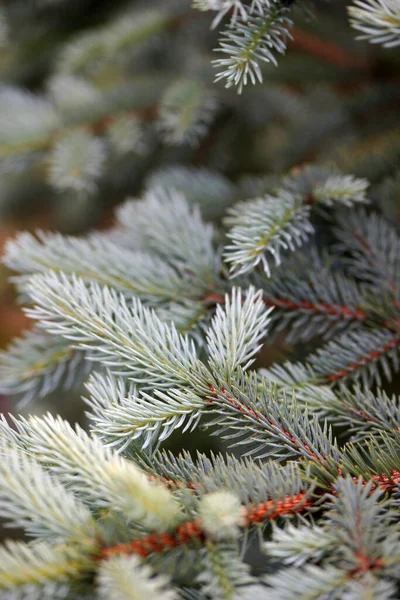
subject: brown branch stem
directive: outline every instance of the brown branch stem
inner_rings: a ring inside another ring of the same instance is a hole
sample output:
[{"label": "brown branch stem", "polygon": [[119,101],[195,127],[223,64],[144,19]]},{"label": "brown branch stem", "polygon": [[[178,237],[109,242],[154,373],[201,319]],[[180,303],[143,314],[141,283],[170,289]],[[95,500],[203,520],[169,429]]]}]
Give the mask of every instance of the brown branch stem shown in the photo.
[{"label": "brown branch stem", "polygon": [[342,379],[348,375],[354,372],[360,368],[370,363],[379,358],[391,350],[395,348],[400,345],[400,336],[396,335],[388,343],[384,345],[380,348],[371,352],[357,361],[348,365],[347,367],[325,377],[326,381],[331,383],[336,382]]},{"label": "brown branch stem", "polygon": [[[182,523],[173,532],[154,533],[123,544],[103,548],[99,556],[100,561],[116,554],[136,554],[143,557],[147,557],[153,553],[159,553],[165,550],[194,542],[204,543],[208,537],[207,532],[203,529],[199,518]],[[246,528],[256,524],[274,520],[280,517],[298,514],[306,511],[316,505],[316,502],[304,491],[292,496],[288,495],[278,500],[270,500],[243,508],[245,522],[242,528]],[[385,474],[372,476],[372,479],[378,487],[386,492],[391,490],[400,483],[400,472],[392,470],[391,477]]]},{"label": "brown branch stem", "polygon": [[291,43],[293,47],[316,57],[328,63],[341,68],[345,68],[357,70],[364,70],[368,68],[368,62],[362,58],[346,50],[342,47],[331,41],[321,39],[316,35],[293,26],[291,30],[293,38]]},{"label": "brown branch stem", "polygon": [[[153,553],[158,553],[170,548],[175,548],[181,545],[196,541],[203,542],[208,538],[207,534],[202,527],[199,520],[195,519],[181,524],[174,532],[170,533],[165,532],[152,534],[127,543],[103,549],[100,559],[103,559],[115,554],[137,554],[141,556],[146,557]],[[271,500],[248,507],[244,507],[245,527],[249,527],[253,524],[275,519],[281,516],[292,515],[307,509],[313,505],[313,501],[307,495],[305,491],[293,496],[289,496],[277,501]]]},{"label": "brown branch stem", "polygon": [[[337,316],[348,318],[352,318],[361,321],[367,319],[367,315],[361,308],[352,309],[342,305],[331,305],[323,302],[317,303],[313,303],[306,300],[299,300],[297,303],[288,299],[278,297],[272,298],[263,297],[263,301],[266,306],[292,310],[304,310],[323,314],[326,313]],[[224,303],[225,299],[223,295],[211,292],[206,295],[203,299],[204,302],[218,303]]]}]

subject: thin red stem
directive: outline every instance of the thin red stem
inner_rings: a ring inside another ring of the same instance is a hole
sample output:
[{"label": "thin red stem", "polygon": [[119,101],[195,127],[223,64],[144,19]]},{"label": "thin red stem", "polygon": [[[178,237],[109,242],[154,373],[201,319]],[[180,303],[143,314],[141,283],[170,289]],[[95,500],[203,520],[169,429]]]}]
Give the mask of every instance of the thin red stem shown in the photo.
[{"label": "thin red stem", "polygon": [[[133,541],[108,548],[104,548],[100,558],[107,558],[112,555],[121,553],[128,554],[137,554],[141,556],[146,557],[153,553],[158,553],[170,548],[174,548],[195,541],[204,542],[207,536],[198,519],[182,523],[173,533],[155,533]],[[304,491],[294,496],[287,496],[283,499],[277,501],[271,500],[244,508],[245,528],[253,524],[275,519],[282,516],[295,514],[312,506],[313,502]]]},{"label": "thin red stem", "polygon": [[[348,307],[339,305],[329,305],[325,303],[321,303],[315,304],[308,301],[300,301],[296,303],[290,300],[279,298],[271,299],[263,298],[265,305],[292,310],[307,310],[321,313],[325,312],[330,314],[348,318],[352,318],[361,321],[367,319],[367,314],[361,309],[349,309]],[[394,336],[389,342],[378,349],[371,352],[364,357],[331,375],[327,375],[324,379],[331,383],[338,381],[362,367],[370,363],[396,347],[400,344],[400,336]],[[225,302],[225,298],[221,295],[214,293],[209,293],[202,300],[208,302],[221,303]],[[393,327],[392,323],[385,321],[384,326],[388,328]],[[398,332],[398,325],[396,329]]]},{"label": "thin red stem", "polygon": [[112,555],[121,553],[128,554],[137,554],[141,556],[146,557],[153,553],[158,553],[169,548],[174,548],[179,546],[197,540],[203,542],[205,538],[205,534],[201,527],[199,519],[198,520],[188,521],[182,524],[172,533],[165,532],[152,534],[127,543],[105,548],[102,550],[101,558],[107,558]]},{"label": "thin red stem", "polygon": [[398,346],[400,345],[400,336],[394,336],[388,343],[384,345],[380,348],[371,352],[357,361],[348,365],[346,368],[340,370],[333,374],[326,376],[325,378],[327,381],[332,383],[340,380],[364,366],[372,362]]},{"label": "thin red stem", "polygon": [[[199,518],[181,524],[172,532],[154,533],[132,541],[114,546],[103,548],[99,557],[100,560],[106,559],[115,554],[137,554],[143,557],[147,557],[153,553],[159,553],[165,550],[194,542],[204,543],[207,538],[207,533],[202,527]],[[280,517],[297,514],[313,507],[315,503],[305,491],[292,496],[288,495],[276,501],[272,500],[243,508],[245,521],[243,527],[249,527],[254,524],[274,520]],[[387,492],[400,483],[400,472],[393,470],[389,478],[386,474],[371,477],[379,488]],[[360,569],[367,564],[360,554]]]},{"label": "thin red stem", "polygon": [[382,272],[384,273],[389,287],[394,296],[393,303],[396,309],[400,309],[400,305],[397,299],[397,294],[398,290],[392,276],[386,266],[386,264],[377,258],[376,255],[368,242],[363,235],[359,232],[353,231],[354,237],[360,244],[363,249],[371,258],[372,263]]},{"label": "thin red stem", "polygon": [[[342,305],[330,305],[326,303],[313,303],[303,300],[296,302],[283,298],[276,297],[272,299],[263,298],[263,301],[267,306],[292,310],[304,310],[321,313],[327,313],[338,316],[360,320],[364,320],[367,318],[367,314],[361,309],[351,309]],[[224,296],[216,293],[208,293],[203,299],[204,302],[212,302],[220,304],[225,302]]]},{"label": "thin red stem", "polygon": [[347,51],[343,48],[332,42],[325,39],[321,39],[314,34],[302,30],[294,26],[291,30],[293,37],[291,45],[324,61],[341,68],[346,68],[360,70],[365,70],[368,66],[368,62],[362,58]]},{"label": "thin red stem", "polygon": [[[246,414],[257,421],[257,422],[262,424],[266,417],[259,414],[253,409],[228,395],[225,389],[223,387],[220,391],[225,398],[238,410],[243,414]],[[295,447],[300,447],[298,440],[279,424],[278,424],[273,421],[268,419],[268,423],[272,428],[280,431],[286,439],[290,441]],[[302,447],[309,453],[309,456],[320,462],[320,460],[307,444],[303,443]],[[213,395],[216,391],[214,387],[210,385],[210,389]],[[212,396],[208,400],[212,402],[213,398]]]},{"label": "thin red stem", "polygon": [[339,305],[331,305],[322,302],[318,303],[312,303],[305,300],[301,300],[296,303],[290,300],[277,297],[278,298],[270,299],[264,298],[264,302],[267,306],[271,306],[281,308],[285,308],[291,310],[304,310],[321,313],[328,313],[332,315],[363,320],[367,318],[366,313],[361,309],[351,309],[345,306]]}]

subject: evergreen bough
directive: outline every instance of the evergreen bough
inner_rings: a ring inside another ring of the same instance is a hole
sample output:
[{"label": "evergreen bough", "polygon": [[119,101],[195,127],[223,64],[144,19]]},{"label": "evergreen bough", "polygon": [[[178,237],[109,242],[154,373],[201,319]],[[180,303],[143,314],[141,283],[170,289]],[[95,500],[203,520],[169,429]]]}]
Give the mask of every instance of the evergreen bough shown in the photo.
[{"label": "evergreen bough", "polygon": [[[131,199],[118,209],[113,228],[78,238],[49,232],[23,233],[6,245],[5,264],[15,272],[14,281],[36,326],[1,355],[1,391],[30,401],[62,386],[69,388],[86,379],[86,400],[90,432],[51,415],[3,418],[0,425],[0,514],[11,526],[24,528],[31,541],[7,542],[0,548],[0,597],[6,600],[75,598],[185,600],[266,598],[280,600],[398,598],[400,582],[399,488],[400,484],[400,399],[385,392],[384,382],[400,369],[400,236],[389,206],[397,180],[386,181],[370,195],[366,178],[320,166],[303,166],[280,178],[252,180],[253,199],[220,174],[201,169],[176,167],[153,174],[141,199]],[[260,59],[281,48],[274,35],[249,37],[246,27],[264,28],[274,10],[286,12],[291,3],[266,2],[197,2],[198,8],[217,10],[216,24],[229,14],[229,37],[241,44],[250,37],[251,50]],[[234,452],[172,455],[162,444],[177,429],[184,438],[200,425],[228,441]],[[379,42],[393,45],[395,2],[353,2],[352,18],[361,24],[367,17],[377,23],[383,14],[390,30]],[[262,349],[278,336],[300,348],[304,358],[260,368],[255,361]],[[107,44],[122,45],[157,25],[143,21],[134,29],[121,20],[107,38]],[[102,151],[94,151],[94,141],[73,130],[58,147],[58,152],[84,147],[101,161]],[[32,100],[36,116],[51,130],[54,115],[47,105]],[[239,77],[230,70],[238,54],[233,47],[228,66],[228,83],[245,84],[246,68]],[[99,37],[68,55],[81,66],[85,52],[101,44]],[[232,204],[223,220],[212,224],[203,216]],[[250,567],[248,550],[256,544],[263,556],[257,567]],[[112,131],[117,140],[127,123]],[[93,172],[86,161],[87,186]],[[54,181],[63,181],[53,163]],[[164,119],[164,130],[177,120]],[[169,107],[177,96],[168,94]]]}]

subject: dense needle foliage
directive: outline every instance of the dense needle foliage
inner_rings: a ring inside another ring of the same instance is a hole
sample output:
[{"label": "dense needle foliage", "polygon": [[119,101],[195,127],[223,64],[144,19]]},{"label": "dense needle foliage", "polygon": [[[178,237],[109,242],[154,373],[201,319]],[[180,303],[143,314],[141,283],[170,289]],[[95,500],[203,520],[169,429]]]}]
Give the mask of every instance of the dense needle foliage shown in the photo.
[{"label": "dense needle foliage", "polygon": [[[0,547],[0,599],[201,600],[328,600],[395,599],[400,597],[400,400],[387,386],[400,368],[400,237],[398,217],[400,135],[398,125],[399,0],[359,0],[337,5],[276,0],[211,0],[121,3],[115,11],[107,2],[99,3],[98,22],[90,22],[90,0],[78,8],[61,0],[6,3],[0,17],[0,40],[7,49],[2,67],[7,84],[0,88],[0,164],[4,205],[27,207],[27,199],[40,188],[51,207],[56,198],[78,205],[92,224],[111,207],[104,199],[113,190],[113,205],[127,192],[134,195],[115,208],[112,226],[79,237],[46,231],[22,232],[6,244],[4,260],[34,326],[1,354],[0,391],[27,403],[84,383],[89,432],[54,415],[3,417],[0,423],[0,516],[26,532],[26,541],[7,541]],[[222,452],[167,451],[170,435],[179,436],[187,449],[196,427],[220,439]],[[20,56],[42,36],[47,42],[40,53],[18,71]],[[30,37],[7,42],[13,28],[30,14]],[[265,362],[277,347],[286,359]],[[324,36],[333,23],[338,26],[324,45]]]}]

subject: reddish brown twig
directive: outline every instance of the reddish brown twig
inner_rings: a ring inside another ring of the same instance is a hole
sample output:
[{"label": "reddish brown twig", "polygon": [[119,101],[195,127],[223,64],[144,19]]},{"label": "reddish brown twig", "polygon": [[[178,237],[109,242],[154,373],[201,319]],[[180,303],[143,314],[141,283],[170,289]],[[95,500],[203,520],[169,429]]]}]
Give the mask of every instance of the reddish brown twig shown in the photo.
[{"label": "reddish brown twig", "polygon": [[[198,541],[203,542],[207,538],[207,534],[203,529],[199,520],[197,519],[181,524],[173,533],[155,533],[127,543],[103,549],[101,558],[107,558],[112,555],[121,553],[128,554],[137,554],[141,556],[146,557],[153,553],[158,553],[170,548],[174,548],[187,543]],[[292,515],[311,507],[313,502],[304,491],[294,496],[287,496],[283,499],[277,501],[271,500],[244,508],[245,528],[253,524],[275,519],[281,516]]]},{"label": "reddish brown twig", "polygon": [[302,30],[294,26],[291,30],[293,38],[291,44],[298,49],[314,56],[328,63],[338,67],[359,70],[365,70],[368,66],[368,62],[364,59],[348,51],[331,41],[321,39],[314,34]]},{"label": "reddish brown twig", "polygon": [[[279,424],[256,412],[255,410],[234,398],[229,395],[223,387],[220,392],[228,402],[240,412],[262,424],[263,421],[267,420],[270,427],[281,432],[284,438],[291,442],[294,447],[299,448],[300,447],[308,452],[309,456],[318,462],[322,462],[319,458],[312,450],[309,445],[303,442],[301,446],[299,442],[292,434]],[[211,385],[210,387],[211,393],[213,394],[217,391]],[[212,396],[207,399],[208,402],[212,402],[213,396]]]},{"label": "reddish brown twig", "polygon": [[[204,543],[208,536],[199,519],[195,519],[181,524],[173,532],[154,533],[132,541],[114,546],[103,548],[98,559],[106,559],[115,554],[137,554],[145,558],[153,553],[159,553],[165,550],[194,542]],[[315,501],[304,491],[292,496],[287,496],[277,501],[271,500],[247,507],[243,507],[244,517],[244,529],[254,524],[274,520],[280,517],[298,514],[311,508],[315,505]],[[372,476],[376,486],[388,492],[400,483],[400,472],[393,470],[389,478],[386,474]],[[362,559],[360,567],[367,565]]]},{"label": "reddish brown twig", "polygon": [[[342,305],[331,305],[323,302],[317,303],[313,303],[306,300],[300,300],[296,302],[283,298],[275,297],[273,298],[263,298],[263,302],[267,306],[290,310],[302,310],[319,313],[326,313],[340,317],[351,318],[361,321],[367,319],[367,315],[361,308],[352,309]],[[203,299],[204,302],[207,302],[220,304],[225,302],[224,296],[211,292],[206,295]]]},{"label": "reddish brown twig", "polygon": [[[358,321],[365,321],[369,316],[361,309],[351,309],[342,305],[331,305],[324,303],[313,303],[301,300],[296,303],[290,300],[282,298],[275,298],[273,299],[263,298],[264,303],[268,306],[290,310],[304,310],[321,314],[326,313],[344,318],[354,319]],[[332,383],[340,380],[368,364],[379,358],[391,350],[400,345],[400,335],[395,335],[388,343],[364,356],[357,361],[334,373],[324,377],[323,380]],[[221,295],[214,293],[209,293],[203,299],[204,302],[217,303],[219,304],[225,302],[225,298]],[[382,321],[382,325],[397,332],[399,329],[397,321]]]},{"label": "reddish brown twig", "polygon": [[325,379],[329,382],[335,382],[340,380],[359,369],[375,360],[400,345],[400,336],[395,336],[386,344],[385,344],[380,348],[371,352],[357,361],[348,365],[346,368],[340,370],[333,374],[326,376]]},{"label": "reddish brown twig", "polygon": [[342,305],[332,305],[325,303],[314,303],[304,300],[296,302],[287,299],[276,297],[278,298],[269,299],[265,298],[264,303],[269,306],[291,310],[302,310],[319,313],[327,313],[331,315],[359,320],[359,321],[367,319],[366,313],[361,309],[352,309]]}]

